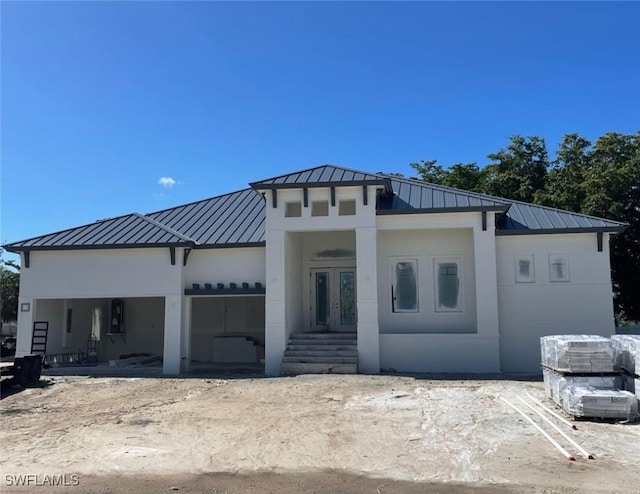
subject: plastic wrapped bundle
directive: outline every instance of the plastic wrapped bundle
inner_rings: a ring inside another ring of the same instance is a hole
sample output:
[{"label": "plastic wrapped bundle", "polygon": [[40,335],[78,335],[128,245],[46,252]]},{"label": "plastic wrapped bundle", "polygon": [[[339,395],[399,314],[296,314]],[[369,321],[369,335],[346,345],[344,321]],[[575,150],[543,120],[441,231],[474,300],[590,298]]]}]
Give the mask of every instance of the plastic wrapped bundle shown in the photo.
[{"label": "plastic wrapped bundle", "polygon": [[570,386],[592,387],[598,389],[615,389],[621,387],[622,381],[619,376],[586,376],[564,375],[544,367],[543,372],[543,376],[545,391],[548,397],[560,405],[563,405],[564,393],[565,389]]},{"label": "plastic wrapped bundle", "polygon": [[636,396],[628,391],[596,389],[592,387],[576,386],[569,386],[564,390],[563,401],[563,407],[566,412],[576,417],[608,418],[619,419],[635,419],[638,415],[638,400]]},{"label": "plastic wrapped bundle", "polygon": [[637,375],[640,374],[640,335],[615,335],[611,337],[612,346],[615,353],[616,365],[629,373]]},{"label": "plastic wrapped bundle", "polygon": [[610,339],[601,336],[591,335],[557,335],[553,336],[546,336],[541,338],[541,353],[543,365],[547,366],[557,371],[573,373],[606,373],[614,371],[614,353]]}]

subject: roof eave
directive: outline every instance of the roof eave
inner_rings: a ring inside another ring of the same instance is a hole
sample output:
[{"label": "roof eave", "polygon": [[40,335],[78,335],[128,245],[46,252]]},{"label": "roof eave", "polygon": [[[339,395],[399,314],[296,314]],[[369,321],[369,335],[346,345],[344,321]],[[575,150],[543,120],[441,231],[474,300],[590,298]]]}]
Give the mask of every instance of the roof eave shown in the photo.
[{"label": "roof eave", "polygon": [[341,181],[310,182],[308,183],[288,183],[266,184],[259,182],[249,183],[250,187],[257,191],[260,190],[287,189],[319,188],[332,187],[355,186],[360,186],[364,185],[369,186],[384,186],[386,190],[391,190],[391,182],[387,179],[382,179],[378,180],[363,180]]},{"label": "roof eave", "polygon": [[456,207],[424,208],[385,209],[377,210],[375,215],[395,215],[418,214],[449,213],[478,212],[505,212],[509,209],[509,205],[493,205],[489,206],[478,206]]},{"label": "roof eave", "polygon": [[495,236],[506,236],[529,235],[556,234],[595,233],[607,233],[618,234],[624,232],[628,227],[628,225],[624,225],[620,226],[598,227],[582,227],[566,228],[524,229],[496,229]]},{"label": "roof eave", "polygon": [[6,245],[2,248],[9,252],[16,253],[28,251],[48,251],[77,250],[103,250],[145,248],[157,248],[180,247],[194,248],[197,245],[193,242],[182,241],[173,243],[169,242],[148,244],[122,244],[100,245],[96,244],[86,245],[69,245],[47,246],[24,246]]}]

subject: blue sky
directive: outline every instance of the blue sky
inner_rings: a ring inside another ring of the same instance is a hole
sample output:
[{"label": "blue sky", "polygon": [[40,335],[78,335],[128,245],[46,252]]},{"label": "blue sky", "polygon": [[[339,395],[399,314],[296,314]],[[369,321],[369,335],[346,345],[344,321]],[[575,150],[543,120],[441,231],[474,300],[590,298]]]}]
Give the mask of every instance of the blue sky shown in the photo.
[{"label": "blue sky", "polygon": [[541,135],[552,150],[564,133],[577,132],[592,139],[609,130],[630,133],[640,130],[639,3],[408,3],[28,2],[1,2],[2,164],[0,242],[13,241],[135,211],[144,213],[246,187],[252,181],[329,162],[363,170],[411,173],[408,162],[438,158],[442,164],[471,161],[486,164],[486,155],[503,147],[512,134]]}]

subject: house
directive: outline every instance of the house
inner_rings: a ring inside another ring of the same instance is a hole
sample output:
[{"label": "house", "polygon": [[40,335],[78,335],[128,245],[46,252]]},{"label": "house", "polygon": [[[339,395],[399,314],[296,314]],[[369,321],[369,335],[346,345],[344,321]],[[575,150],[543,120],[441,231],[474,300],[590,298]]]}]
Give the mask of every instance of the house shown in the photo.
[{"label": "house", "polygon": [[622,223],[392,176],[325,165],[249,184],[250,188],[144,215],[134,213],[6,245],[7,250],[21,254],[22,264],[17,355],[30,353],[34,323],[48,323],[47,353],[74,352],[91,346],[100,362],[141,351],[162,355],[165,374],[178,374],[204,362],[256,362],[264,351],[265,372],[270,376],[301,368],[287,364],[312,361],[314,371],[507,372],[539,372],[539,336],[557,333],[613,334],[614,330],[608,238],[626,228]]}]

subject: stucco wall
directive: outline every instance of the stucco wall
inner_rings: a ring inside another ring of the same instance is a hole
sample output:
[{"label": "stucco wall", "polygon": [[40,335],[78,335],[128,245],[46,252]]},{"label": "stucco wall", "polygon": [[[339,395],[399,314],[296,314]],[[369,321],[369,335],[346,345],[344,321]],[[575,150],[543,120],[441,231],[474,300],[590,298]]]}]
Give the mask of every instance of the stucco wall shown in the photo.
[{"label": "stucco wall", "polygon": [[176,266],[170,264],[169,248],[155,248],[153,249],[109,249],[58,251],[32,251],[30,257],[30,267],[21,270],[21,297],[46,298],[70,298],[148,296],[163,295],[167,293],[179,293],[181,289],[175,275],[181,268],[181,249],[177,249]]},{"label": "stucco wall", "polygon": [[184,280],[187,288],[191,287],[192,283],[199,283],[202,287],[205,282],[214,284],[223,282],[227,287],[230,282],[236,282],[240,287],[242,282],[248,282],[252,287],[256,281],[265,284],[265,247],[249,247],[245,248],[194,249],[190,254],[187,265],[184,269]]},{"label": "stucco wall", "polygon": [[[544,335],[573,333],[611,335],[614,331],[613,308],[609,258],[608,235],[604,234],[604,252],[597,252],[596,233],[579,234],[534,235],[520,236],[501,236],[496,239],[501,355],[502,370],[506,372],[540,372],[539,338]],[[549,274],[549,254],[568,254],[570,282],[551,282]],[[533,255],[534,261],[535,283],[515,283],[515,256]]]},{"label": "stucco wall", "polygon": [[465,372],[472,373],[495,372],[499,371],[498,337],[482,337],[475,334],[388,334],[380,334],[380,367],[382,371],[416,372],[458,373]]},{"label": "stucco wall", "polygon": [[[381,333],[470,333],[476,331],[476,312],[473,231],[469,228],[462,229],[388,230],[378,231],[378,291],[379,325]],[[436,312],[435,304],[434,257],[459,257],[462,261],[461,289],[462,299],[462,312]],[[418,259],[418,301],[419,313],[392,313],[390,259],[405,259]]]}]

